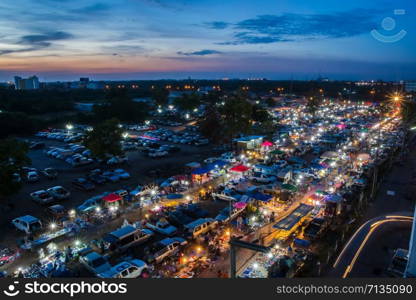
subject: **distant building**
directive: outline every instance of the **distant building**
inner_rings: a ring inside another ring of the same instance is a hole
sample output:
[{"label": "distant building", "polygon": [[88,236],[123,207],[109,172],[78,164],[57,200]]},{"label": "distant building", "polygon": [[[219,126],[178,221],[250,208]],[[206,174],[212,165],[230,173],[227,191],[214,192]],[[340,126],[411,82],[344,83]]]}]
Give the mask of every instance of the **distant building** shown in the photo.
[{"label": "distant building", "polygon": [[404,83],[406,92],[416,92],[416,80],[412,80],[414,81],[405,81]]},{"label": "distant building", "polygon": [[15,85],[15,89],[18,90],[28,90],[39,89],[39,81],[37,76],[32,76],[28,78],[25,79],[18,76],[16,76],[14,77]]}]

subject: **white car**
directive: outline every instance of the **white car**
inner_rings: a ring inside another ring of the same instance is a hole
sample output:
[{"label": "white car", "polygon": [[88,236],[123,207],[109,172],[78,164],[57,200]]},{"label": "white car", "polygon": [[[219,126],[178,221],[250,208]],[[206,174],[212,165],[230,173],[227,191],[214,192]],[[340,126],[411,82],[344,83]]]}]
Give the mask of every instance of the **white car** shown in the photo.
[{"label": "white car", "polygon": [[255,182],[262,183],[269,183],[277,180],[275,176],[266,175],[262,173],[258,172],[259,173],[254,173],[253,176],[250,176],[249,179]]},{"label": "white car", "polygon": [[55,199],[59,200],[63,200],[69,198],[70,194],[70,192],[61,186],[56,186],[51,188],[50,188],[46,190],[49,194],[50,193]]},{"label": "white car", "polygon": [[124,163],[128,161],[128,158],[125,156],[121,157],[117,156],[115,156],[111,158],[107,161],[107,164],[111,165],[115,164],[119,164]]},{"label": "white car", "polygon": [[112,267],[111,266],[105,258],[101,255],[96,252],[91,252],[79,258],[80,262],[92,273],[97,276],[102,273],[110,269]]},{"label": "white car", "polygon": [[148,270],[148,266],[144,261],[137,259],[133,259],[133,260],[122,262],[116,265],[108,270],[104,272],[99,274],[98,277],[103,278],[136,278],[140,277],[143,273],[144,272]]},{"label": "white car", "polygon": [[205,158],[204,163],[209,164],[213,163],[219,160],[220,160],[220,158],[212,157],[206,159]]},{"label": "white car", "polygon": [[154,158],[167,156],[168,154],[168,152],[166,151],[157,151],[153,152],[149,152],[148,156]]},{"label": "white car", "polygon": [[39,176],[37,172],[35,171],[31,171],[27,173],[27,180],[30,182],[35,182],[39,180]]},{"label": "white car", "polygon": [[174,226],[169,224],[169,223],[166,219],[162,218],[156,224],[146,223],[146,225],[145,226],[152,230],[168,236],[171,236],[177,233],[177,228]]},{"label": "white car", "polygon": [[30,193],[32,200],[41,204],[47,204],[51,202],[53,202],[54,198],[50,193],[44,190],[40,190],[35,192]]},{"label": "white car", "polygon": [[26,216],[19,217],[12,220],[12,224],[18,229],[28,234],[31,233],[35,232],[41,229],[42,225],[39,219],[30,215],[24,215]]}]

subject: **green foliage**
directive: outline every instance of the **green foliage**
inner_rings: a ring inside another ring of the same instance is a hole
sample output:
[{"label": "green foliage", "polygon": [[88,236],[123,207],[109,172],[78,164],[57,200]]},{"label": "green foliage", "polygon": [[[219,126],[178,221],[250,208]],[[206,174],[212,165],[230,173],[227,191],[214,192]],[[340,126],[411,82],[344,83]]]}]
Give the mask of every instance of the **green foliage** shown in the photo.
[{"label": "green foliage", "polygon": [[221,116],[216,108],[212,104],[206,108],[205,114],[203,118],[199,123],[200,130],[203,135],[209,139],[214,143],[219,143],[224,139]]},{"label": "green foliage", "polygon": [[307,103],[307,107],[310,113],[314,116],[319,107],[321,103],[321,99],[319,97],[315,97],[313,96],[309,98],[308,97]]},{"label": "green foliage", "polygon": [[190,111],[196,108],[198,108],[201,103],[201,98],[198,94],[194,93],[190,94],[183,94],[182,96],[175,99],[173,104],[180,109],[186,111]]},{"label": "green foliage", "polygon": [[416,103],[413,101],[404,101],[401,105],[401,115],[403,122],[409,125],[409,126],[414,124],[416,121]]},{"label": "green foliage", "polygon": [[28,150],[28,146],[26,143],[13,139],[0,140],[0,196],[3,197],[11,195],[17,192],[21,187],[21,183],[14,178],[14,174],[20,174],[22,167],[31,163],[30,159],[27,155]]},{"label": "green foliage", "polygon": [[93,110],[94,114],[93,118],[97,121],[101,122],[108,119],[115,118],[123,122],[139,123],[145,120],[149,109],[147,105],[143,103],[137,103],[133,101],[128,94],[126,89],[111,89],[108,93],[106,102],[94,106]]},{"label": "green foliage", "polygon": [[84,141],[84,145],[91,150],[93,156],[101,159],[105,159],[109,155],[122,155],[121,142],[122,134],[122,130],[119,126],[119,121],[116,119],[111,119],[105,121],[94,127],[94,129],[88,133]]},{"label": "green foliage", "polygon": [[165,106],[168,102],[169,91],[167,89],[159,87],[155,87],[152,92],[152,97],[156,103],[156,104],[161,106]]},{"label": "green foliage", "polygon": [[231,139],[235,137],[239,134],[245,134],[249,132],[251,127],[252,105],[240,95],[236,95],[228,99],[225,103],[221,110],[223,117],[223,121],[224,131],[225,135]]},{"label": "green foliage", "polygon": [[15,135],[27,135],[32,133],[37,130],[41,129],[44,124],[41,120],[36,120],[28,116],[24,113],[18,112],[14,113],[10,112],[0,112],[0,139],[6,138]]},{"label": "green foliage", "polygon": [[252,108],[252,119],[257,122],[263,122],[270,121],[271,119],[271,117],[269,113],[265,109],[258,105],[254,105]]}]

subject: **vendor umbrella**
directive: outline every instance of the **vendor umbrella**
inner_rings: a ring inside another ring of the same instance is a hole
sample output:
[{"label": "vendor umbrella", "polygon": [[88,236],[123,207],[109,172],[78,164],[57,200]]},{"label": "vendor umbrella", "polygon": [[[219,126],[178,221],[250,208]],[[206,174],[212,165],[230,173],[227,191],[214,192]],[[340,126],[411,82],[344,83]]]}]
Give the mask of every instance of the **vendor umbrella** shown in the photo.
[{"label": "vendor umbrella", "polygon": [[263,147],[269,147],[273,146],[273,143],[269,141],[264,141],[262,144]]}]

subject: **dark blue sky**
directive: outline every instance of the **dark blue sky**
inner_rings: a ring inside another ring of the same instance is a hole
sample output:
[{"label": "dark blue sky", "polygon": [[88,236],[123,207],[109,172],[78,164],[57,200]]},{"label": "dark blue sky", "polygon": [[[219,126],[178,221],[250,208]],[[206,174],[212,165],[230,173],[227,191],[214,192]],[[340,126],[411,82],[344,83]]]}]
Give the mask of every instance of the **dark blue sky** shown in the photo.
[{"label": "dark blue sky", "polygon": [[0,5],[0,80],[10,80],[14,74],[38,74],[42,80],[74,80],[80,76],[89,76],[94,79],[138,79],[181,78],[266,77],[272,79],[312,79],[321,75],[336,79],[384,79],[389,80],[416,79],[416,15],[416,1],[350,1],[295,0],[289,1],[213,0],[1,0]]}]

